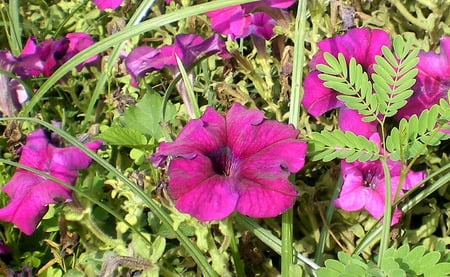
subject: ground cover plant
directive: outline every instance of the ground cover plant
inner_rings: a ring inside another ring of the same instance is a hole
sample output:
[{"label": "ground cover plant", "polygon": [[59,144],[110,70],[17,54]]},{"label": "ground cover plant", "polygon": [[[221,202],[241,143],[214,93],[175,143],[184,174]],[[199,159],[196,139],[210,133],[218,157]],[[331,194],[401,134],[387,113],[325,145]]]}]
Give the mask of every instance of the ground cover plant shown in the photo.
[{"label": "ground cover plant", "polygon": [[448,276],[450,271],[449,239],[450,229],[450,165],[449,160],[450,116],[450,3],[446,1],[419,1],[357,0],[353,1],[237,0],[208,1],[184,0],[54,1],[13,0],[1,2],[0,63],[0,154],[0,276]]}]

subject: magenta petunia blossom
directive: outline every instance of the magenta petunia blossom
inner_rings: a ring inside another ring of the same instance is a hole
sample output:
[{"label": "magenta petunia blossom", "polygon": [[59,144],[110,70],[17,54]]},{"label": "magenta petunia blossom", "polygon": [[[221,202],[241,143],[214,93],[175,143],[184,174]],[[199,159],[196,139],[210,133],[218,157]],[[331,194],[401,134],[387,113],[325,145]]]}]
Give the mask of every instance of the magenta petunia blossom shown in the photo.
[{"label": "magenta petunia blossom", "polygon": [[169,157],[171,158],[168,169],[169,180],[168,189],[169,194],[176,202],[176,208],[183,213],[187,213],[202,221],[219,220],[228,216],[235,210],[245,215],[258,218],[265,217],[273,217],[279,215],[294,205],[297,194],[296,189],[288,182],[288,177],[291,173],[299,171],[303,167],[306,149],[306,143],[297,139],[299,132],[292,127],[273,120],[265,120],[262,112],[255,110],[249,110],[235,102],[225,117],[209,107],[201,118],[189,122],[182,130],[175,141],[161,144],[155,154],[150,157],[155,166],[163,166]]},{"label": "magenta petunia blossom", "polygon": [[[325,64],[324,53],[327,52],[337,57],[339,53],[342,53],[348,63],[351,58],[355,58],[357,64],[361,64],[364,69],[369,75],[374,72],[372,67],[375,63],[375,57],[382,54],[381,50],[382,46],[390,47],[390,39],[388,34],[381,30],[373,30],[366,28],[356,28],[348,30],[345,34],[322,40],[318,43],[319,51],[312,59],[309,65],[314,69],[305,77],[304,88],[305,93],[302,102],[308,113],[314,116],[319,116],[330,110],[337,108],[341,108],[342,113],[346,108],[342,102],[337,99],[338,92],[324,86],[324,82],[317,76],[321,73],[315,68],[319,64]],[[366,133],[367,130],[376,130],[376,126],[371,123],[366,123],[361,121],[357,113],[353,113],[355,116],[354,120],[349,121],[339,120],[339,124],[345,127],[344,130],[352,131],[356,134],[369,137],[373,132]],[[349,119],[352,112],[348,111],[342,118]]]},{"label": "magenta petunia blossom", "polygon": [[123,0],[92,0],[92,1],[98,8],[98,9],[102,11],[106,9],[115,9],[119,7],[122,4]]},{"label": "magenta petunia blossom", "polygon": [[418,56],[419,60],[417,67],[419,71],[416,78],[416,82],[412,88],[414,92],[412,96],[408,100],[408,104],[399,110],[395,117],[398,118],[408,118],[414,114],[419,115],[423,110],[431,108],[432,105],[439,103],[440,99],[447,98],[447,92],[450,88],[450,37],[445,37],[440,39],[440,53],[428,52],[421,51]]},{"label": "magenta petunia blossom", "polygon": [[225,58],[229,56],[223,41],[217,34],[205,40],[199,36],[194,34],[180,34],[175,36],[174,44],[161,47],[162,48],[153,48],[146,46],[141,46],[132,50],[126,59],[126,68],[132,79],[131,83],[135,86],[137,85],[136,79],[139,77],[143,77],[146,73],[168,67],[174,75],[178,72],[178,67],[176,57],[180,59],[185,67],[189,67],[193,63],[199,58],[217,53],[221,54]]},{"label": "magenta petunia blossom", "polygon": [[[339,197],[334,201],[334,205],[338,208],[348,211],[355,211],[366,210],[372,216],[377,219],[381,218],[384,214],[385,190],[385,180],[382,166],[380,161],[357,162],[349,163],[341,160],[341,173],[343,177],[343,185]],[[394,199],[399,183],[401,170],[402,170],[400,161],[393,161],[388,159],[387,164],[388,164],[391,180],[392,203]],[[414,172],[409,170],[404,181],[398,197],[402,196],[404,192],[411,189],[424,179],[426,175],[425,171]],[[401,216],[401,211],[396,207],[393,214],[392,225],[398,223]],[[379,142],[379,138],[378,134],[374,134],[371,139]]]},{"label": "magenta petunia blossom", "polygon": [[[35,230],[38,224],[48,209],[47,204],[59,203],[71,201],[71,190],[57,183],[47,179],[39,175],[20,168],[17,168],[15,173],[9,182],[1,189],[9,195],[10,199],[6,207],[0,209],[0,220],[14,223],[21,231],[28,235],[32,234]],[[45,172],[58,179],[69,184],[73,184],[77,177],[77,171],[88,167],[92,159],[79,149],[75,147],[58,148],[51,144],[44,131],[39,129],[28,135],[26,144],[18,151],[21,155],[19,163],[32,168]],[[90,150],[95,151],[103,144],[99,140],[85,144]]]},{"label": "magenta petunia blossom", "polygon": [[273,0],[267,0],[265,1],[261,1],[228,7],[206,13],[211,22],[211,28],[217,33],[230,36],[231,39],[242,38],[252,35],[254,38],[257,37],[263,38],[267,40],[273,36],[273,27],[278,23],[267,14],[280,14],[278,9],[289,8],[296,0],[275,1]]},{"label": "magenta petunia blossom", "polygon": [[[49,39],[37,44],[36,38],[32,37],[28,39],[21,53],[17,58],[17,62],[14,69],[14,73],[23,77],[37,76],[41,74],[45,76],[49,76],[61,65],[78,53],[93,44],[94,42],[90,35],[83,33],[68,33],[65,37],[58,40]],[[99,57],[95,55],[77,66],[77,70],[80,70],[84,66],[95,61]]]}]

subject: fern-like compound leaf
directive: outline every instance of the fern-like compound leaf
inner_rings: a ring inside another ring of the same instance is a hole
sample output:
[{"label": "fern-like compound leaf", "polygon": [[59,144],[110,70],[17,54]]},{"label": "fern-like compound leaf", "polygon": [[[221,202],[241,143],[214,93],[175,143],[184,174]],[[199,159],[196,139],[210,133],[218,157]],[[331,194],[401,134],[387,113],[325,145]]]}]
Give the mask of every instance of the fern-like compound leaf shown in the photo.
[{"label": "fern-like compound leaf", "polygon": [[357,160],[361,162],[376,160],[380,158],[380,151],[375,143],[362,136],[358,136],[351,132],[344,132],[340,130],[335,130],[331,132],[326,131],[319,133],[313,133],[311,142],[313,147],[313,151],[317,153],[313,156],[313,160],[322,160],[327,162],[337,158],[340,159],[344,159],[348,162],[353,162]]}]

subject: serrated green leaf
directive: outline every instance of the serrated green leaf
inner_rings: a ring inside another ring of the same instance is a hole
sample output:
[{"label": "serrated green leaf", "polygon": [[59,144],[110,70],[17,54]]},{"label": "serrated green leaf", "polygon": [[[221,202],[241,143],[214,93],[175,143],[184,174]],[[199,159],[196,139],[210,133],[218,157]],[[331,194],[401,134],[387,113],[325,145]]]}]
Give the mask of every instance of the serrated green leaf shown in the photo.
[{"label": "serrated green leaf", "polygon": [[335,271],[335,273],[337,273],[344,272],[345,266],[340,262],[336,260],[330,259],[329,259],[324,262],[324,263],[327,268],[331,270]]},{"label": "serrated green leaf", "polygon": [[111,145],[132,146],[141,146],[147,144],[147,139],[143,134],[136,130],[130,128],[126,128],[114,126],[105,130],[99,135],[97,137]]},{"label": "serrated green leaf", "polygon": [[[164,137],[163,126],[162,112],[163,97],[155,93],[148,93],[134,106],[129,108],[123,115],[123,121],[126,126],[133,129],[138,130],[143,133],[149,135],[158,140]],[[170,123],[174,123],[174,120],[176,113],[175,107],[168,101],[166,109],[166,117]]]},{"label": "serrated green leaf", "polygon": [[365,269],[367,266],[366,267],[362,267],[359,265],[352,263],[345,266],[345,272],[343,272],[351,275],[349,276],[365,276]]},{"label": "serrated green leaf", "polygon": [[444,262],[446,263],[440,263],[429,268],[424,269],[423,271],[424,277],[435,277],[448,276],[448,275],[450,271],[450,263]]},{"label": "serrated green leaf", "polygon": [[350,263],[352,259],[351,256],[346,253],[342,251],[339,251],[338,254],[338,260],[342,262],[345,266],[346,265]]}]

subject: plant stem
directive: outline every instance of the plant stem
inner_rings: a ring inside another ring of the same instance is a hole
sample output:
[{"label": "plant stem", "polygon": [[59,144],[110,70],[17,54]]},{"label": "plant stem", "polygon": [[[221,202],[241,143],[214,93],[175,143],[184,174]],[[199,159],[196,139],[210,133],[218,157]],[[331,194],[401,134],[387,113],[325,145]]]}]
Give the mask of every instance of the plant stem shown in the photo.
[{"label": "plant stem", "polygon": [[380,246],[378,263],[377,263],[380,268],[382,261],[383,260],[383,256],[388,247],[389,237],[390,233],[390,229],[392,218],[391,184],[389,168],[386,161],[386,157],[382,156],[380,160],[383,168],[385,181],[385,204],[383,220],[382,231]]},{"label": "plant stem", "polygon": [[328,234],[328,230],[327,226],[330,226],[330,224],[335,208],[333,204],[333,202],[338,196],[342,186],[343,182],[342,175],[339,175],[339,179],[336,183],[335,188],[331,197],[331,200],[326,212],[325,218],[325,222],[322,227],[320,232],[320,236],[316,249],[316,251],[314,259],[317,264],[322,264],[323,260],[323,254],[325,246],[326,240]]},{"label": "plant stem", "polygon": [[[297,17],[295,22],[294,45],[293,73],[292,80],[292,88],[290,104],[290,112],[289,123],[294,125],[295,128],[298,128],[298,123],[300,116],[300,104],[303,93],[302,92],[303,65],[304,61],[304,43],[306,28],[306,0],[302,0],[298,2]],[[282,240],[281,255],[281,273],[282,277],[288,277],[290,274],[290,269],[293,262],[293,211],[292,208],[282,215],[282,232],[281,236]]]},{"label": "plant stem", "polygon": [[245,277],[245,274],[244,265],[240,256],[239,249],[234,231],[233,224],[231,224],[231,220],[232,219],[228,218],[224,221],[228,226],[228,235],[230,238],[230,246],[232,255],[237,277]]}]

